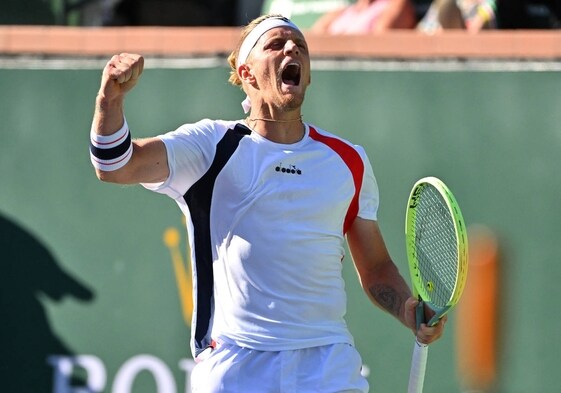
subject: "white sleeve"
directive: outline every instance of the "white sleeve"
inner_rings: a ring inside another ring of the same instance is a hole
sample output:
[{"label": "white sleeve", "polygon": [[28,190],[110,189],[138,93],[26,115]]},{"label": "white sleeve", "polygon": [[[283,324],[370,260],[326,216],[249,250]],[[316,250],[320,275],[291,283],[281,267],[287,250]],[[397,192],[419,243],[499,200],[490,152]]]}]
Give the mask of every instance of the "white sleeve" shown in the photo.
[{"label": "white sleeve", "polygon": [[166,148],[169,170],[169,177],[162,183],[143,183],[144,188],[167,195],[174,199],[182,197],[193,184],[203,176],[210,166],[214,157],[217,145],[227,128],[224,124],[206,119],[193,124],[184,124],[176,130],[159,136],[164,143]]},{"label": "white sleeve", "polygon": [[360,146],[356,146],[357,150],[360,154],[363,160],[364,168],[363,181],[359,198],[359,207],[358,216],[365,219],[377,220],[377,213],[379,205],[379,191],[375,176],[374,175],[372,167],[364,149]]}]

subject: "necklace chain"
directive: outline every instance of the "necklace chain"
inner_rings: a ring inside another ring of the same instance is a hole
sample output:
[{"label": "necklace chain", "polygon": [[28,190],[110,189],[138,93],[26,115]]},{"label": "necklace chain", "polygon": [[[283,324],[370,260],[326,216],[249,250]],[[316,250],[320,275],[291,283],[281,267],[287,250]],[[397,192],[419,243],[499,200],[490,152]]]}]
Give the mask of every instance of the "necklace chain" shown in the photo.
[{"label": "necklace chain", "polygon": [[283,120],[279,120],[263,118],[253,118],[247,117],[246,119],[248,122],[251,121],[253,122],[258,121],[274,122],[281,123],[287,123],[299,121],[301,122],[302,120],[302,115],[299,116],[299,117],[295,119]]}]

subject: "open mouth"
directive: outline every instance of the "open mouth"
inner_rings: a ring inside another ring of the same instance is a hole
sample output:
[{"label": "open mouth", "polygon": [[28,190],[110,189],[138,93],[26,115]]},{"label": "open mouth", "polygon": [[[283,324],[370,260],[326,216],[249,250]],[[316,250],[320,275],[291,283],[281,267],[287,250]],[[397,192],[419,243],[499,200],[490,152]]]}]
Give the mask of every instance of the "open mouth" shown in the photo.
[{"label": "open mouth", "polygon": [[296,86],[300,84],[301,74],[301,68],[299,64],[295,63],[288,63],[283,70],[281,76],[283,83],[287,85]]}]

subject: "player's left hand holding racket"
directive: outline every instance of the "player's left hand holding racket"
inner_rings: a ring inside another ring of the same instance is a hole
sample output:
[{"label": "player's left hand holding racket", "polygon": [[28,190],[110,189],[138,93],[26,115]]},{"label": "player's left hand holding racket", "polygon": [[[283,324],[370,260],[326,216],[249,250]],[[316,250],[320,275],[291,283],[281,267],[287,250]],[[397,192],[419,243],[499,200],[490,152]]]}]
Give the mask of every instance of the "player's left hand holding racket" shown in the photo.
[{"label": "player's left hand holding racket", "polygon": [[[422,322],[429,326],[434,326],[458,302],[464,287],[467,276],[467,234],[464,220],[455,198],[446,185],[440,180],[434,177],[420,179],[413,187],[408,202],[406,216],[406,247],[414,295],[419,298],[416,314],[417,330]],[[422,393],[429,345],[419,342],[416,338],[413,354],[408,393]],[[432,310],[432,317],[425,322],[425,306]]]}]

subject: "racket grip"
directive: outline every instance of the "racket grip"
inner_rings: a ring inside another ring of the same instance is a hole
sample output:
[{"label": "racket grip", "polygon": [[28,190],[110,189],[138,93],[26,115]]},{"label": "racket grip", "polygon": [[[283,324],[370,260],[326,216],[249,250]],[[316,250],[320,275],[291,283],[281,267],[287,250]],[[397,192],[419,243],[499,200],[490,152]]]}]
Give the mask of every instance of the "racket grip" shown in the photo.
[{"label": "racket grip", "polygon": [[415,344],[413,352],[412,360],[409,383],[408,388],[408,393],[422,393],[423,389],[426,367],[427,360],[428,354],[428,345],[420,343],[415,339]]},{"label": "racket grip", "polygon": [[419,302],[417,306],[416,307],[416,331],[418,331],[420,327],[421,324],[426,322],[425,319],[424,305],[424,301],[419,297]]}]

